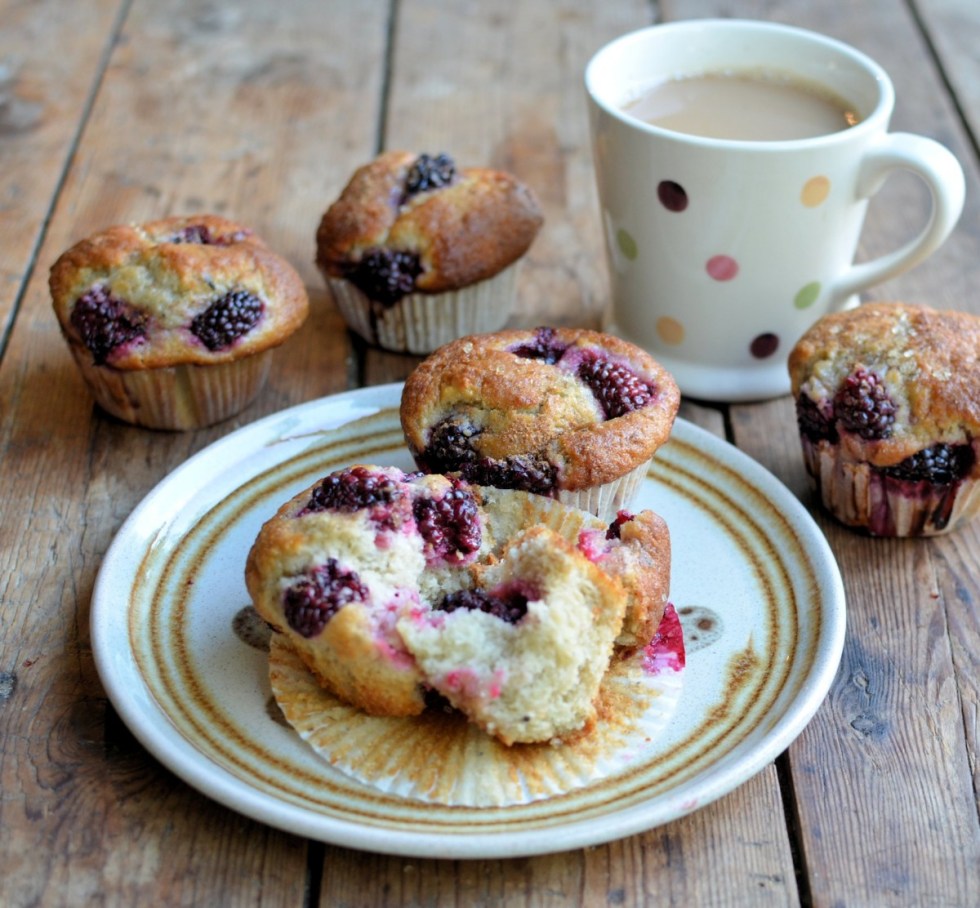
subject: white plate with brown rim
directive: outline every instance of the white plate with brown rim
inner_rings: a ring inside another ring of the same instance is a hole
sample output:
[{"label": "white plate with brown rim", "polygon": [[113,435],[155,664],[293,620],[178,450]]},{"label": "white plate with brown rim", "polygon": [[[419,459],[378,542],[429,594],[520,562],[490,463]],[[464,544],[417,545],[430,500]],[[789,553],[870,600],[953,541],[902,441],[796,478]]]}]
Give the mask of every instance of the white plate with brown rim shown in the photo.
[{"label": "white plate with brown rim", "polygon": [[260,526],[283,502],[327,473],[356,461],[413,469],[398,422],[400,384],[353,391],[299,405],[235,431],[189,459],[153,489],[122,526],[106,555],[94,590],[91,620],[95,661],[111,702],[143,746],[187,783],[238,812],[295,834],[353,848],[418,857],[486,858],[541,854],[597,844],[649,829],[702,807],[746,781],[787,748],[815,713],[833,681],[844,645],[845,607],[841,576],[823,534],[793,494],[763,467],[727,443],[680,419],[649,470],[633,509],[653,508],[667,520],[672,536],[672,600],[683,622],[688,657],[677,707],[658,739],[637,759],[585,786],[526,803],[499,808],[451,807],[374,788],[338,771],[306,745],[274,709],[261,635],[250,636],[243,563]]}]

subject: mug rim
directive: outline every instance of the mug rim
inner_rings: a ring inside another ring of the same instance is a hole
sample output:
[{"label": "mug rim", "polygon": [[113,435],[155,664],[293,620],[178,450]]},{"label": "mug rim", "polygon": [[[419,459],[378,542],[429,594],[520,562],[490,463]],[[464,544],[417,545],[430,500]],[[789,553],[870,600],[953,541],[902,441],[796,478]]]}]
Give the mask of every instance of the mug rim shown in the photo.
[{"label": "mug rim", "polygon": [[[759,152],[778,152],[801,148],[810,148],[857,140],[867,133],[887,126],[894,104],[894,87],[885,69],[867,54],[847,43],[818,32],[795,26],[762,20],[729,18],[700,18],[678,20],[650,25],[623,34],[607,42],[592,55],[584,70],[584,86],[590,101],[608,115],[636,131],[701,147]],[[797,139],[766,140],[722,138],[696,135],[669,129],[646,122],[624,112],[621,107],[600,96],[595,86],[595,72],[605,59],[625,45],[644,40],[648,34],[672,31],[709,31],[765,32],[788,35],[826,47],[857,64],[868,73],[878,88],[878,98],[872,109],[854,126],[821,135]]]}]

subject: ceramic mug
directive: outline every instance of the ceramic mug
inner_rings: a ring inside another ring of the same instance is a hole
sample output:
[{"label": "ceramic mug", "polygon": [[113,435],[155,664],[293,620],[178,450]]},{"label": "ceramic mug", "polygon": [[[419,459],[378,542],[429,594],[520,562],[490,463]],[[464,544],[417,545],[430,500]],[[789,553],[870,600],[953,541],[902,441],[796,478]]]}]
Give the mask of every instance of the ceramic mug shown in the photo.
[{"label": "ceramic mug", "polygon": [[[926,137],[887,131],[895,94],[886,72],[865,54],[826,36],[778,24],[740,20],[686,20],[642,29],[614,40],[594,55],[585,72],[595,167],[612,285],[612,304],[606,329],[646,348],[673,374],[684,394],[718,402],[772,398],[790,391],[785,357],[797,339],[821,315],[856,303],[859,292],[915,266],[942,244],[958,220],[964,201],[964,172],[948,149]],[[856,125],[811,138],[771,141],[707,138],[649,125],[623,109],[656,84],[679,76],[748,72],[778,72],[847,100],[859,116]],[[932,196],[931,216],[916,237],[896,251],[865,263],[853,262],[868,202],[891,171],[910,170],[924,181]]]}]

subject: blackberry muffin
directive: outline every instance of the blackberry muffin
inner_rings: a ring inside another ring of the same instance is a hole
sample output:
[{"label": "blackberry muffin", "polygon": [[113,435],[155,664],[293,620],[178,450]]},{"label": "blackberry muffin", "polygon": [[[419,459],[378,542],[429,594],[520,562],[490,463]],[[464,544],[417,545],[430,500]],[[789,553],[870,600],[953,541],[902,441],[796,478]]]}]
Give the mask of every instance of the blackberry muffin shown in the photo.
[{"label": "blackberry muffin", "polygon": [[49,283],[54,310],[73,357],[98,404],[115,417],[137,425],[160,429],[193,429],[219,422],[246,407],[261,390],[268,374],[273,348],[285,341],[305,320],[309,306],[306,291],[297,272],[246,227],[214,215],[168,218],[137,225],[112,227],[81,241],[62,254],[52,266]]},{"label": "blackberry muffin", "polygon": [[[370,465],[355,465],[332,473],[287,501],[261,529],[246,561],[246,584],[257,611],[286,641],[322,686],[345,702],[375,716],[414,716],[425,710],[429,693],[437,690],[475,722],[504,741],[546,740],[586,726],[594,714],[591,705],[617,643],[624,654],[651,640],[664,612],[669,587],[670,549],[666,524],[651,512],[621,515],[612,527],[585,513],[528,493],[471,486],[461,479]],[[550,660],[554,670],[550,685],[562,687],[570,705],[567,712],[534,709],[535,722],[511,721],[516,709],[527,713],[521,681],[527,671],[540,675]],[[490,654],[515,659],[513,673],[502,663],[487,667]],[[566,625],[560,618],[565,607],[570,609]],[[574,641],[565,636],[574,625]]]},{"label": "blackberry muffin", "polygon": [[514,295],[518,264],[542,226],[542,214],[531,190],[509,174],[484,168],[458,168],[447,154],[432,155],[390,150],[356,171],[340,196],[323,215],[316,236],[316,262],[347,324],[368,342],[393,351],[425,354],[464,334],[496,330],[506,323]]},{"label": "blackberry muffin", "polygon": [[877,536],[926,536],[948,532],[980,511],[980,494],[977,490],[980,418],[980,318],[971,314],[892,302],[876,302],[822,318],[798,342],[789,356],[789,368],[805,462],[825,508],[841,522]]},{"label": "blackberry muffin", "polygon": [[673,377],[643,350],[619,338],[583,329],[541,327],[533,330],[511,330],[462,338],[439,349],[411,372],[402,394],[400,416],[407,444],[421,470],[457,474],[476,484],[520,489],[552,497],[611,521],[621,509],[628,508],[656,450],[668,439],[681,399]]}]

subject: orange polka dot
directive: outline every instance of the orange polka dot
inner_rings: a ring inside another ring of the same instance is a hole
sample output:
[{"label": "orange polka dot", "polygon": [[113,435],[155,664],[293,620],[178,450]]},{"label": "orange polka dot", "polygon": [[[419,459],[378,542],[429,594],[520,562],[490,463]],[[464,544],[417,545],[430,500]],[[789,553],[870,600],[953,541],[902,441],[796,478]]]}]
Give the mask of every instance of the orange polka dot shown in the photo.
[{"label": "orange polka dot", "polygon": [[683,325],[675,319],[667,316],[658,319],[656,326],[657,333],[663,343],[670,345],[677,345],[683,342],[685,333]]},{"label": "orange polka dot", "polygon": [[830,181],[826,176],[821,175],[810,178],[804,185],[801,194],[801,201],[804,206],[809,207],[816,207],[823,203],[829,195],[830,189]]}]

